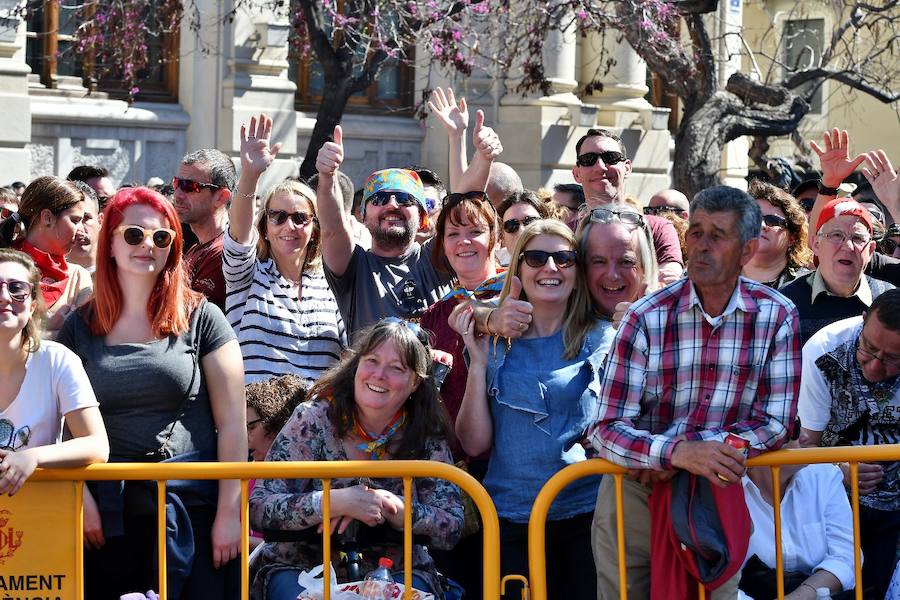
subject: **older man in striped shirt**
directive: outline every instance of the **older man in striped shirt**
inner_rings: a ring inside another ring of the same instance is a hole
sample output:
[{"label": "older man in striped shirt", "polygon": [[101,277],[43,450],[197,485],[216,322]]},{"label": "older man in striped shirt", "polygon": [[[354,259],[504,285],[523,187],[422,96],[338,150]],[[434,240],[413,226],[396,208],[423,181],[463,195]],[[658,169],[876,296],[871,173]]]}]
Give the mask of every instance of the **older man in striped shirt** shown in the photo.
[{"label": "older man in striped shirt", "polygon": [[[602,381],[597,420],[588,437],[601,456],[632,470],[633,478],[625,482],[626,559],[629,597],[650,598],[650,520],[647,499],[654,483],[670,478],[680,468],[706,478],[719,487],[739,482],[744,470],[744,456],[723,441],[730,432],[749,440],[751,454],[779,447],[785,440],[795,415],[800,373],[800,348],[796,307],[776,291],[740,276],[741,268],[754,254],[763,217],[755,201],[743,191],[721,185],[699,192],[690,206],[690,224],[686,238],[688,254],[688,276],[637,302],[626,313],[619,328]],[[618,598],[614,488],[611,476],[602,482],[594,522],[594,548],[600,598]],[[737,577],[712,594],[713,600],[736,595]]]}]

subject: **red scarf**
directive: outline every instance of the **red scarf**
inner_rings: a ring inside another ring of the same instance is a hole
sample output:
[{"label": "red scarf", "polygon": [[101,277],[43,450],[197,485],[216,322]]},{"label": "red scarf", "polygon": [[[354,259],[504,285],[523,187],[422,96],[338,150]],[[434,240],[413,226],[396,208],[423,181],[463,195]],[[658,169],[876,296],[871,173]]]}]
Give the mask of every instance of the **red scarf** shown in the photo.
[{"label": "red scarf", "polygon": [[63,294],[68,284],[68,267],[64,255],[54,255],[41,250],[30,244],[27,240],[23,239],[14,246],[18,249],[30,255],[35,262],[41,274],[40,286],[46,307],[51,308]]}]

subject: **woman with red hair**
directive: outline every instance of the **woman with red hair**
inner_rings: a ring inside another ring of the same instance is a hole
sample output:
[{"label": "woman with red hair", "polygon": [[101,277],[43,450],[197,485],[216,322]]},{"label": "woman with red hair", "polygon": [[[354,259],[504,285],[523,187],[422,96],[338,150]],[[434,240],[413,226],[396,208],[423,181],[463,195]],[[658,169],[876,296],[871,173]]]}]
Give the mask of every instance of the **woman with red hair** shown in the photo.
[{"label": "woman with red hair", "polygon": [[[205,461],[243,461],[248,458],[241,353],[233,332],[220,310],[189,288],[183,269],[181,224],[171,204],[158,192],[143,187],[120,190],[104,210],[104,225],[99,236],[94,299],[66,319],[58,339],[80,356],[97,397],[110,438],[110,462]],[[238,555],[240,536],[240,490],[238,481],[223,481],[209,489],[200,482],[169,482],[167,487],[168,547],[168,587],[170,598],[232,598],[227,573],[237,574],[237,560],[226,569],[219,569]],[[85,543],[94,550],[86,554],[86,597],[104,599],[156,587],[155,560],[156,521],[155,492],[140,482],[93,486],[94,498],[85,493]]]}]

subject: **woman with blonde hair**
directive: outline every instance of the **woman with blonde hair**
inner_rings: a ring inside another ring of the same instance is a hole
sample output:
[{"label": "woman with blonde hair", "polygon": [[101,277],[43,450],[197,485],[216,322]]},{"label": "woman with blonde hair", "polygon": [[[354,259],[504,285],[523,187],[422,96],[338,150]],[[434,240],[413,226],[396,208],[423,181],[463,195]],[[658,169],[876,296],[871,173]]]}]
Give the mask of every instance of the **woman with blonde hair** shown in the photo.
[{"label": "woman with blonde hair", "polygon": [[[521,233],[513,252],[501,299],[527,300],[532,306],[532,320],[521,324],[522,336],[509,342],[491,343],[490,337],[475,334],[472,307],[457,311],[452,318],[453,327],[463,336],[470,359],[466,389],[454,429],[465,452],[473,457],[490,450],[489,464],[484,481],[501,517],[501,565],[503,573],[527,573],[527,525],[535,496],[551,476],[567,465],[586,459],[585,449],[578,443],[591,421],[605,358],[614,333],[610,320],[595,318],[585,278],[577,265],[581,259],[573,232],[563,223],[552,219],[532,223]],[[583,478],[567,487],[557,498],[548,514],[547,547],[549,588],[557,591],[557,598],[595,598],[596,586],[590,539],[590,528],[599,482],[598,478]],[[508,591],[506,598],[516,597],[516,591]]]},{"label": "woman with blonde hair", "polygon": [[311,384],[338,359],[347,345],[347,337],[338,306],[323,274],[320,252],[321,235],[316,210],[316,194],[306,184],[290,180],[274,185],[266,194],[254,222],[255,191],[258,179],[277,155],[280,144],[269,147],[268,140],[272,126],[272,120],[261,114],[258,123],[255,117],[250,122],[248,136],[245,126],[241,130],[241,175],[229,211],[230,223],[223,242],[223,269],[226,285],[226,316],[236,333],[244,360],[246,384],[286,374],[297,374]]},{"label": "woman with blonde hair", "polygon": [[47,336],[52,337],[59,328],[67,314],[73,309],[85,303],[91,297],[92,285],[90,273],[82,267],[68,262],[65,257],[74,246],[78,235],[87,236],[84,227],[85,193],[76,183],[49,176],[43,176],[32,181],[24,190],[18,208],[0,223],[0,246],[14,248],[31,256],[41,273],[40,288],[47,311]]},{"label": "woman with blonde hair", "polygon": [[775,186],[755,179],[750,183],[748,191],[756,200],[763,214],[763,222],[757,251],[743,269],[743,276],[776,289],[780,288],[807,272],[813,257],[807,241],[809,228],[806,214],[796,199],[787,192]]}]

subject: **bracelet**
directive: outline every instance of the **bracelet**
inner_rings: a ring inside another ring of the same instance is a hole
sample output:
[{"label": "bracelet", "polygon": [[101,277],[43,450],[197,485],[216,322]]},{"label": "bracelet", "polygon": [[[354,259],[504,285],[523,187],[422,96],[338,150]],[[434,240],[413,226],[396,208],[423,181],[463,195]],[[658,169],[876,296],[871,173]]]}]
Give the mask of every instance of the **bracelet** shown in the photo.
[{"label": "bracelet", "polygon": [[820,195],[829,196],[837,196],[839,192],[838,188],[829,187],[825,185],[821,179],[820,179],[817,184],[818,191]]},{"label": "bracelet", "polygon": [[485,320],[484,324],[486,333],[490,336],[496,335],[491,331],[489,324],[490,318],[493,313],[497,309],[496,307],[490,309]]},{"label": "bracelet", "polygon": [[250,193],[250,194],[242,192],[237,186],[234,191],[237,195],[244,197],[250,200],[254,200],[255,202],[256,197],[256,193]]},{"label": "bracelet", "polygon": [[807,587],[817,594],[817,590],[811,585],[805,582],[801,582],[800,587],[804,586]]}]

